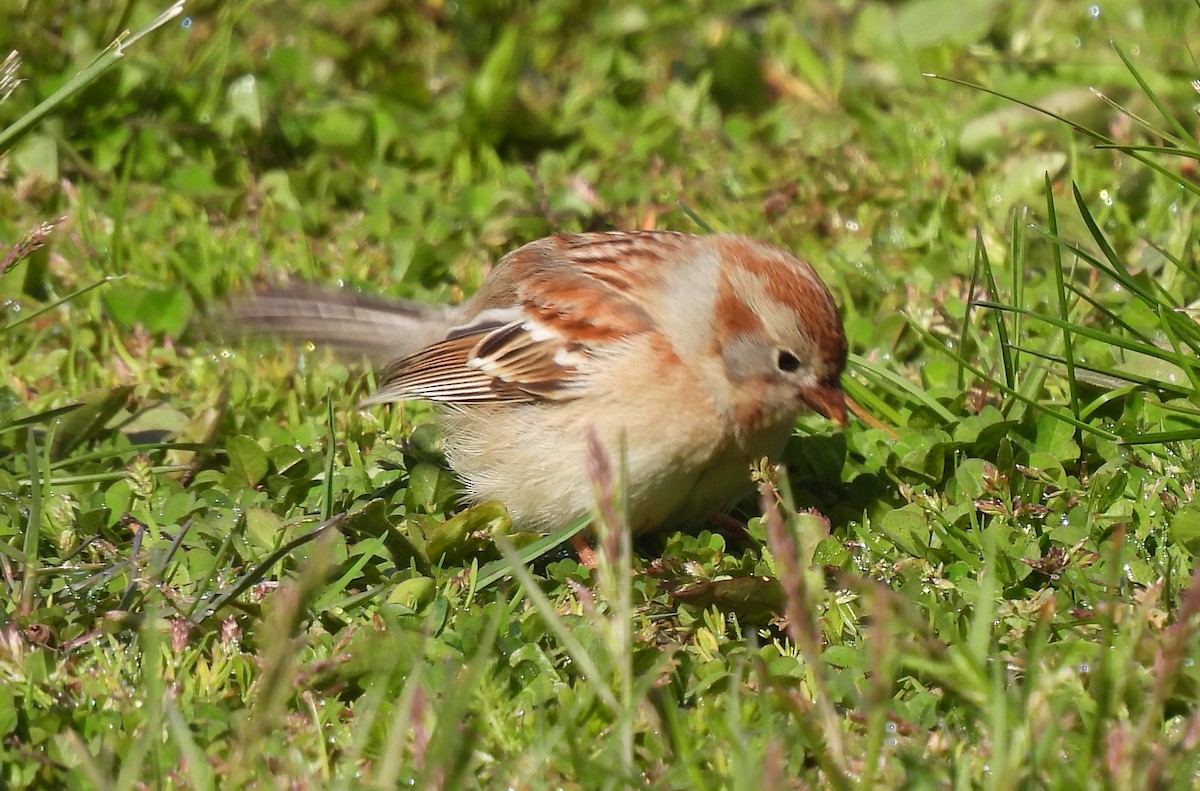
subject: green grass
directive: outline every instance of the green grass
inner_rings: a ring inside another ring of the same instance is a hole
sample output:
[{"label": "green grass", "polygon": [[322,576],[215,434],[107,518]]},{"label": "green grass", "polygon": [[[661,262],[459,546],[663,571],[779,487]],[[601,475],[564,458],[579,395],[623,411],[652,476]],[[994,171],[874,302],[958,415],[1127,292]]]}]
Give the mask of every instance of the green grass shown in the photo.
[{"label": "green grass", "polygon": [[[1029,0],[823,0],[807,4],[502,2],[195,4],[113,53],[123,30],[152,28],[165,6],[134,2],[0,8],[1,47],[20,51],[19,82],[0,109],[0,787],[815,788],[1193,788],[1200,765],[1200,577],[1200,473],[1200,263],[1194,219],[1200,199],[1195,2],[1040,3]],[[427,406],[358,412],[372,375],[319,350],[225,345],[209,315],[258,278],[339,282],[431,302],[462,299],[503,251],[556,230],[646,227],[740,231],[784,245],[815,263],[842,305],[853,354],[846,389],[870,416],[840,434],[818,418],[802,418],[781,470],[759,469],[760,496],[742,504],[743,536],[705,525],[628,544],[612,507],[598,528],[595,570],[568,551],[507,533],[494,509],[459,511]]]}]

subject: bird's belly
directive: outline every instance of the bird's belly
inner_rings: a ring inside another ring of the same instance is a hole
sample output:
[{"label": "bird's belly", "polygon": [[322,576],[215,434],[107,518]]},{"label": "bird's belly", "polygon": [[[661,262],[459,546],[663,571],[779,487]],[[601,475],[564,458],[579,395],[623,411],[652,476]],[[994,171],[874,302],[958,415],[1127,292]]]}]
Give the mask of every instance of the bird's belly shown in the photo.
[{"label": "bird's belly", "polygon": [[592,429],[618,481],[624,469],[628,523],[634,532],[644,532],[667,524],[694,525],[729,505],[748,489],[748,466],[763,456],[777,456],[791,431],[791,423],[773,426],[739,443],[723,432],[717,418],[702,408],[681,410],[667,425],[642,425],[635,419],[641,410],[607,410],[615,419],[604,421],[602,415],[583,415],[575,404],[511,404],[472,408],[448,414],[445,419],[449,463],[463,481],[470,503],[497,499],[506,505],[517,527],[548,534],[594,508],[596,487],[588,472],[587,429]]}]

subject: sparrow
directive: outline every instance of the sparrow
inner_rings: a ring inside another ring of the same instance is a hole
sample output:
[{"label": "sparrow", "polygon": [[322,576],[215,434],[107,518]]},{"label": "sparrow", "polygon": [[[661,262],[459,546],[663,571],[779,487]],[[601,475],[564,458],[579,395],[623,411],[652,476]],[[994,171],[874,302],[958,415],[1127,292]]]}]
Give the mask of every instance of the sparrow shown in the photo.
[{"label": "sparrow", "polygon": [[310,340],[390,360],[381,371],[379,388],[361,406],[423,400],[439,405],[449,465],[462,482],[468,504],[497,500],[505,504],[515,526],[544,535],[591,511],[595,497],[586,464],[589,434],[611,453],[623,452],[628,525],[635,534],[667,526],[695,525],[734,503],[749,487],[750,465],[779,455],[801,413],[814,411],[846,427],[846,406],[840,379],[846,364],[847,344],[836,301],[811,265],[781,248],[741,235],[644,231],[560,234],[531,242],[503,256],[474,296],[461,305],[436,307],[344,291],[285,286],[234,301],[230,311],[239,330]]}]

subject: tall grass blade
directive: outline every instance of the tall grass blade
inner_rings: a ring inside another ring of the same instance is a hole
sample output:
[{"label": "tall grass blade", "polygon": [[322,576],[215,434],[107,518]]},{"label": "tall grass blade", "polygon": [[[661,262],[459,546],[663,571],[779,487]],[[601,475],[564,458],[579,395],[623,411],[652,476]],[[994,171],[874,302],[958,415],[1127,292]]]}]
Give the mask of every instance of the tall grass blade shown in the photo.
[{"label": "tall grass blade", "polygon": [[[1194,133],[1190,131],[1180,122],[1146,81],[1118,43],[1114,40],[1110,40],[1110,44],[1138,84],[1143,95],[1150,100],[1162,117],[1166,120],[1173,130],[1173,134],[1167,133],[1148,125],[1144,127],[1155,135],[1171,141],[1182,149],[1195,148],[1195,142]],[[1125,111],[1128,115],[1136,120],[1134,115]]]},{"label": "tall grass blade", "polygon": [[[1103,134],[1073,121],[1063,116],[1008,94],[968,81],[926,72],[923,76],[948,82],[989,94],[1021,106],[1057,121],[1090,138],[1099,144],[1111,147],[1119,145],[1115,141]],[[1180,179],[1178,175],[1139,152],[1131,149],[1127,152],[1129,156],[1148,168],[1179,184],[1195,195],[1200,196],[1200,185],[1185,179]]]},{"label": "tall grass blade", "polygon": [[[975,302],[975,296],[980,275],[980,250],[982,245],[980,233],[980,229],[976,227],[976,242],[975,255],[970,277],[958,345],[959,349],[965,349],[968,339],[972,312]],[[957,371],[956,387],[961,391],[965,389],[965,371],[960,366]]]},{"label": "tall grass blade", "polygon": [[[1010,237],[1009,254],[1009,263],[1011,282],[1011,299],[1014,305],[1024,305],[1025,293],[1025,267],[1028,244],[1028,206],[1022,205],[1014,214]],[[1012,314],[1012,337],[1013,345],[1022,346],[1022,335],[1024,328],[1022,317],[1018,314]],[[1018,387],[1017,375],[1021,368],[1019,354],[1013,354],[1012,361],[1014,376],[1012,382],[1012,387]]]},{"label": "tall grass blade", "polygon": [[1131,340],[1120,335],[1090,328],[1068,320],[1064,321],[1056,317],[998,303],[982,303],[999,310],[1018,312],[1061,329],[1067,329],[1074,334],[1114,346],[1169,362],[1181,368],[1200,366],[1200,359],[1154,345]]},{"label": "tall grass blade", "polygon": [[[995,388],[1014,398],[1024,406],[1034,408],[1081,429],[1086,432],[1111,441],[1119,440],[1118,435],[1097,426],[1077,420],[1072,414],[1063,412],[1047,405],[1036,398],[1025,394],[995,379],[952,350],[948,349],[914,319],[906,314],[902,314],[914,330],[924,338],[926,342],[965,365],[970,372],[981,380],[989,382]],[[1013,309],[1009,306],[990,305],[1002,309]]]},{"label": "tall grass blade", "polygon": [[[1075,374],[1075,365],[1072,334],[1065,326],[1070,323],[1066,289],[1064,285],[1064,276],[1061,245],[1051,245],[1051,254],[1055,280],[1059,319],[1063,322],[1062,332],[1063,356],[1065,360],[1071,411],[1077,421],[1080,417],[1078,384]],[[1047,172],[1044,177],[1045,196],[1049,231],[1052,236],[1058,237],[1058,219],[1051,179]],[[1076,441],[1080,440],[1078,428],[1076,434]]]},{"label": "tall grass blade", "polygon": [[[992,320],[1001,346],[1001,359],[1004,371],[1006,384],[1011,388],[1017,387],[1017,362],[1008,350],[1009,344],[1009,336],[1003,313],[996,311],[991,311]],[[999,299],[999,293],[997,283],[989,257],[983,244],[980,229],[976,228],[976,256],[979,263],[987,280],[988,293],[994,299]],[[960,349],[965,348],[960,345]]]},{"label": "tall grass blade", "polygon": [[124,55],[126,50],[144,36],[160,28],[173,19],[181,15],[185,1],[179,0],[145,26],[132,35],[126,32],[117,37],[103,52],[50,96],[0,133],[0,155],[8,150],[40,121],[64,103],[82,91],[114,67]]},{"label": "tall grass blade", "polygon": [[618,718],[622,715],[621,705],[592,656],[564,624],[554,605],[546,596],[520,559],[511,541],[500,534],[497,538],[497,546],[510,565],[512,573],[521,586],[530,602],[541,616],[548,629],[552,632],[579,668],[584,678],[602,703]]},{"label": "tall grass blade", "polygon": [[17,611],[19,615],[26,615],[32,612],[36,594],[40,568],[39,549],[44,498],[47,493],[43,489],[43,454],[40,452],[33,431],[28,431],[26,441],[26,455],[30,478],[30,499],[22,547],[24,562]]},{"label": "tall grass blade", "polygon": [[[515,556],[523,566],[550,552],[587,528],[591,522],[591,516],[583,516],[554,532],[515,550]],[[479,569],[476,585],[476,590],[482,590],[513,574],[513,566],[507,557],[486,564]]]}]

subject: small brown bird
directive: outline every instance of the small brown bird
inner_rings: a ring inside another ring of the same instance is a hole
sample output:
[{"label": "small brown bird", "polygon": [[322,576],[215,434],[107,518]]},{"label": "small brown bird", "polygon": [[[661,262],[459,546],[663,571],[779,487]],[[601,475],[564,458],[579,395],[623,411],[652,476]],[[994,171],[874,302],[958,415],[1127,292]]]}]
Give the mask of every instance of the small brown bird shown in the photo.
[{"label": "small brown bird", "polygon": [[748,488],[749,464],[781,452],[797,415],[812,409],[845,427],[845,401],[840,382],[848,351],[841,320],[831,294],[810,265],[774,246],[739,235],[701,236],[654,231],[555,235],[528,244],[504,256],[473,299],[456,307],[430,307],[350,293],[289,288],[236,302],[232,314],[243,329],[299,337],[395,359],[384,369],[381,387],[365,405],[422,399],[442,405],[449,464],[464,483],[468,501],[501,500],[518,526],[545,534],[590,511],[594,494],[585,470],[586,436],[590,428],[606,449],[626,448],[628,519],[634,532],[703,520],[731,503]]}]

